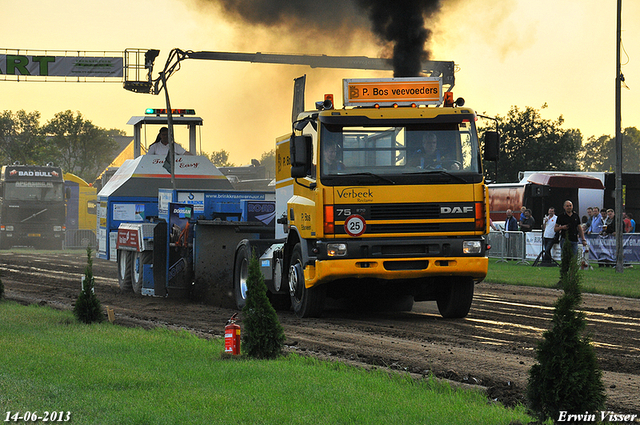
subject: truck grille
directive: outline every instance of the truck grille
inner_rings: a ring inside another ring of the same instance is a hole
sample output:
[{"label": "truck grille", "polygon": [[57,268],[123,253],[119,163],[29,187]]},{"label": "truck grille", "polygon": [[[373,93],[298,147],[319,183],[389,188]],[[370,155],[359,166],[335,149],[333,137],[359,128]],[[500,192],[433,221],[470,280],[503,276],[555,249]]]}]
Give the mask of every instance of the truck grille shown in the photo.
[{"label": "truck grille", "polygon": [[446,232],[469,231],[474,231],[475,223],[415,223],[406,224],[400,223],[398,224],[372,224],[366,229],[374,233],[395,233],[393,232],[406,233],[433,232]]},{"label": "truck grille", "polygon": [[421,218],[422,219],[436,219],[440,217],[440,206],[437,204],[428,203],[430,204],[419,203],[421,204],[386,204],[372,205],[369,218],[372,220],[388,220],[411,219]]},{"label": "truck grille", "polygon": [[[358,214],[366,220],[366,230],[363,236],[375,234],[389,234],[448,233],[471,232],[476,231],[475,216],[475,204],[471,202],[460,202],[456,203],[415,203],[381,204],[334,205],[336,221],[335,228],[335,235],[343,235],[347,233],[341,223],[351,214]],[[431,222],[415,222],[419,220]]]}]

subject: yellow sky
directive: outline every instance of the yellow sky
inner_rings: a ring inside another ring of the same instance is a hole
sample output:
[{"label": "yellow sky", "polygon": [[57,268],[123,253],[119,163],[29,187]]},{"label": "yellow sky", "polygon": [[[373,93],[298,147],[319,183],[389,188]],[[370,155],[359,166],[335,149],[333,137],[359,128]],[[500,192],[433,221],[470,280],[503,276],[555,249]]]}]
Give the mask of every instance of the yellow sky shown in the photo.
[{"label": "yellow sky", "polygon": [[[505,115],[511,106],[540,108],[546,102],[549,107],[541,111],[544,118],[554,119],[563,114],[566,128],[580,128],[584,137],[614,134],[616,1],[586,0],[491,1],[471,0],[446,3],[437,21],[431,23],[433,60],[454,60],[460,69],[456,74],[455,97],[464,97],[468,105],[480,113]],[[372,37],[357,32],[349,40],[324,37],[319,43],[302,35],[295,37],[277,29],[251,28],[230,22],[213,8],[204,9],[191,0],[142,0],[130,1],[63,0],[55,2],[36,0],[0,0],[3,22],[0,26],[1,49],[122,51],[126,48],[156,48],[162,51],[156,61],[156,70],[163,65],[171,49],[278,53],[377,56],[381,50]],[[230,152],[232,163],[244,164],[273,148],[276,137],[290,131],[293,78],[307,73],[307,109],[325,93],[335,93],[337,105],[341,100],[342,78],[393,76],[384,72],[312,69],[299,66],[187,60],[168,83],[173,108],[194,108],[203,119],[202,149],[207,152],[224,149]],[[132,134],[126,123],[132,115],[142,115],[146,107],[164,107],[164,97],[127,92],[117,83],[72,83],[0,81],[0,110],[41,111],[43,124],[58,112],[66,110],[79,111],[96,125],[106,128],[118,128]],[[623,127],[640,127],[640,3],[626,0],[623,5],[623,71],[629,90],[622,90]],[[147,143],[152,143],[157,129],[148,128]],[[186,142],[186,135],[178,131],[178,141]]]}]

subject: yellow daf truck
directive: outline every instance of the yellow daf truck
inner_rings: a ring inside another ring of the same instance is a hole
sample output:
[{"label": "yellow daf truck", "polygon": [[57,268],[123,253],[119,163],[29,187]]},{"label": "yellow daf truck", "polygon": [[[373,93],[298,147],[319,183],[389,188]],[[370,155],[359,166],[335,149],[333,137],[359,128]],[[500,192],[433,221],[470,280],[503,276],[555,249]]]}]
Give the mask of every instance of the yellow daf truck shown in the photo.
[{"label": "yellow daf truck", "polygon": [[[327,296],[411,309],[413,301],[435,300],[444,318],[463,318],[471,308],[475,284],[486,278],[488,264],[486,235],[489,228],[488,190],[483,177],[481,147],[476,128],[477,114],[460,99],[454,101],[452,92],[443,92],[440,77],[343,80],[344,108],[335,110],[332,94],[316,104],[317,110],[300,113],[293,123],[292,132],[276,140],[276,241],[243,240],[235,253],[234,292],[238,307],[244,306],[250,255],[258,255],[271,300],[276,308],[292,308],[299,317],[313,317],[321,314]],[[499,140],[497,133],[488,131],[485,135],[484,159],[497,160]]]}]

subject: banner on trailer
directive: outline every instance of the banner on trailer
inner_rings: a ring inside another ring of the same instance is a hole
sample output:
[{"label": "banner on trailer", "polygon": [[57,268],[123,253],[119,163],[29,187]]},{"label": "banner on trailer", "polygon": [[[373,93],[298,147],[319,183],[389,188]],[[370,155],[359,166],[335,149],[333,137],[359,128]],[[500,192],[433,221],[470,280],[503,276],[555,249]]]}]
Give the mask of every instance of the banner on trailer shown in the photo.
[{"label": "banner on trailer", "polygon": [[[598,236],[587,235],[587,239],[590,250],[590,254],[589,259],[599,262],[616,262],[616,240],[615,236]],[[623,234],[623,253],[624,263],[640,263],[640,234]]]}]

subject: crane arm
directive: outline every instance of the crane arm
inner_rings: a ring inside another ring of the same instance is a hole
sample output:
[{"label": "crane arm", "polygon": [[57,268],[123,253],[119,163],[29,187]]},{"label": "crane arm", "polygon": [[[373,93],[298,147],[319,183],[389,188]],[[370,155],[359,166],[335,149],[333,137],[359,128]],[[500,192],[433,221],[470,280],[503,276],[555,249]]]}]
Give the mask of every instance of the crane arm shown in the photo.
[{"label": "crane arm", "polygon": [[[255,53],[243,53],[208,51],[199,52],[186,52],[185,58],[195,59],[229,61],[240,61],[256,63],[266,63],[300,65],[306,65],[312,68],[333,68],[379,70],[393,70],[393,66],[390,60],[379,58],[371,58],[364,56],[342,56],[275,54]],[[449,84],[453,86],[455,80],[454,75],[455,64],[451,61],[424,61],[422,65],[422,72],[431,76],[441,76],[444,84]]]},{"label": "crane arm", "polygon": [[[125,72],[125,88],[133,91],[159,93],[164,88],[163,76],[165,81],[180,68],[180,61],[187,59],[230,61],[298,65],[305,65],[314,68],[329,68],[373,70],[394,70],[390,60],[379,58],[371,58],[364,56],[295,55],[291,54],[247,53],[211,51],[185,51],[178,49],[173,49],[170,53],[160,76],[152,81],[150,75],[153,64],[148,62],[142,65],[129,61],[129,67],[149,70],[149,81],[127,81],[127,75],[139,75],[137,74]],[[455,83],[455,63],[451,61],[423,61],[422,66],[422,72],[426,75],[434,77],[441,77],[444,85],[449,85],[450,91]],[[148,56],[145,51],[131,49],[126,51],[134,58]]]}]

